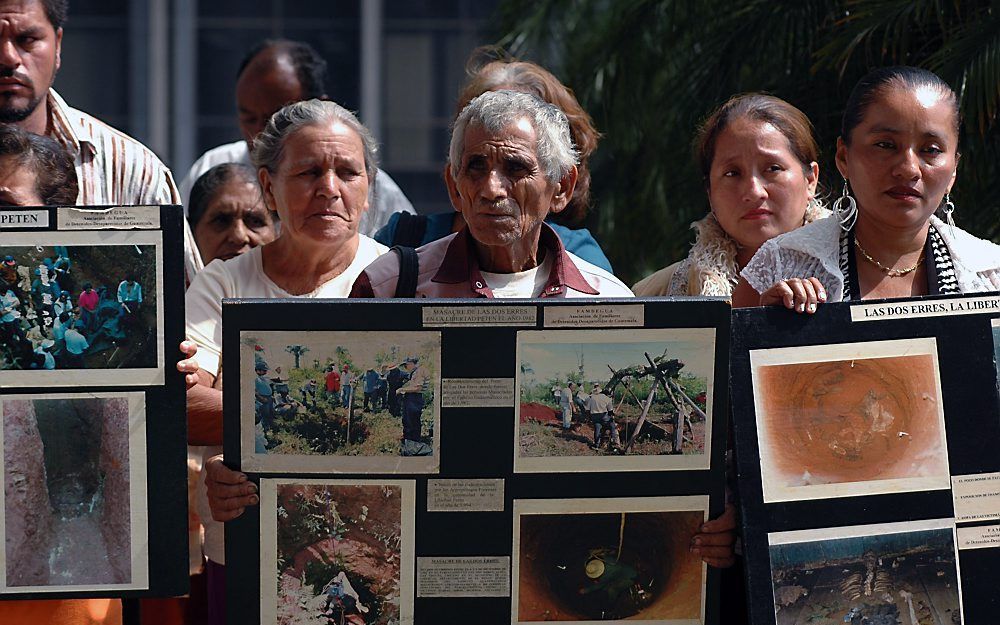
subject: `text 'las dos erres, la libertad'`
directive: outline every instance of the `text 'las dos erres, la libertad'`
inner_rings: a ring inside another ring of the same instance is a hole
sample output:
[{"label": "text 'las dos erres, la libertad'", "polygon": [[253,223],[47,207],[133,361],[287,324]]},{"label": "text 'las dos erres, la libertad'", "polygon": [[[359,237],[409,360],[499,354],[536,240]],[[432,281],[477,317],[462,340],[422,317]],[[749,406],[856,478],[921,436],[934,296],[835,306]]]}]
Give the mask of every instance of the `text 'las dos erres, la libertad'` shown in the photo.
[{"label": "text 'las dos erres, la libertad'", "polygon": [[982,314],[1000,312],[1000,296],[943,299],[905,302],[889,302],[873,304],[859,304],[851,307],[851,317],[853,322],[866,321],[973,314]]}]

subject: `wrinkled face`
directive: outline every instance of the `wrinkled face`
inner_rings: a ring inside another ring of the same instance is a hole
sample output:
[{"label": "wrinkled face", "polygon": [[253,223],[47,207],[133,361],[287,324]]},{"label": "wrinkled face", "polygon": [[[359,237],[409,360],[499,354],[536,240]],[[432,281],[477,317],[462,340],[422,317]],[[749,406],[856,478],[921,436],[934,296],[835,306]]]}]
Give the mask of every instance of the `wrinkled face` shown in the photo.
[{"label": "wrinkled face", "polygon": [[808,201],[814,196],[818,179],[818,166],[814,162],[805,167],[795,156],[787,139],[777,128],[769,123],[745,118],[740,118],[730,123],[717,137],[714,156],[709,175],[709,199],[712,210],[723,229],[742,247],[756,251],[766,240],[802,226]]},{"label": "wrinkled face", "polygon": [[53,81],[60,64],[60,53],[62,29],[55,30],[46,16],[41,2],[37,0],[0,1],[0,123],[14,123],[22,121],[33,113],[46,94]]},{"label": "wrinkled face", "polygon": [[272,241],[276,235],[271,215],[266,209],[258,186],[239,179],[230,179],[217,190],[194,229],[193,233],[199,250],[206,264],[217,258],[228,259],[244,253],[252,248]]},{"label": "wrinkled face", "polygon": [[461,161],[450,165],[458,168],[456,178],[446,177],[453,207],[462,213],[474,238],[482,244],[493,246],[507,246],[523,239],[537,229],[550,212],[558,212],[563,209],[572,193],[572,183],[567,194],[566,183],[548,181],[536,152],[536,132],[529,119],[522,119],[497,133],[492,133],[480,125],[471,125],[465,130]]},{"label": "wrinkled face", "polygon": [[958,160],[957,146],[958,138],[954,123],[954,111],[952,103],[945,95],[932,88],[911,89],[901,85],[885,87],[865,110],[861,123],[852,131],[850,147],[838,139],[837,166],[843,176],[848,179],[860,210],[859,219],[870,220],[887,227],[906,228],[925,225],[953,184]]},{"label": "wrinkled face", "polygon": [[33,168],[20,162],[17,158],[8,156],[0,158],[0,205],[7,206],[42,206],[44,202],[39,193],[37,175]]},{"label": "wrinkled face", "polygon": [[265,199],[270,209],[277,211],[282,222],[281,237],[288,236],[306,243],[311,242],[325,244],[343,242],[357,234],[360,219],[368,207],[368,195],[369,183],[364,160],[364,150],[361,138],[354,130],[339,122],[323,122],[301,128],[285,138],[282,157],[276,172],[272,173],[262,168],[259,173]]},{"label": "wrinkled face", "polygon": [[272,115],[287,104],[302,100],[302,89],[293,67],[287,59],[282,59],[273,67],[267,70],[260,70],[249,66],[237,81],[236,92],[236,99],[239,127],[244,139],[251,148],[254,138],[261,132]]}]

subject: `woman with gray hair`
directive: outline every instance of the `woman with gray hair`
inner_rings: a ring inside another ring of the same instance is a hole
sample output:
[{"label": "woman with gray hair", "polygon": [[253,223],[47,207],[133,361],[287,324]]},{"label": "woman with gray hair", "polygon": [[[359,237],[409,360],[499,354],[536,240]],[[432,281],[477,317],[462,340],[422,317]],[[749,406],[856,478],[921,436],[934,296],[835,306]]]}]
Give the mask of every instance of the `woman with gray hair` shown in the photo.
[{"label": "woman with gray hair", "polygon": [[[346,298],[355,279],[367,265],[389,249],[358,232],[359,221],[369,206],[370,192],[377,167],[376,144],[370,133],[351,112],[332,102],[313,99],[288,105],[274,114],[256,139],[251,153],[267,209],[278,213],[282,226],[277,239],[229,260],[215,260],[197,275],[186,294],[188,338],[196,343],[199,382],[188,390],[189,444],[211,446],[205,456],[221,454],[222,434],[222,394],[219,388],[222,351],[222,298]],[[210,603],[217,606],[224,596],[220,591],[224,557],[221,525],[207,522],[205,536]],[[233,488],[255,498],[249,483],[241,482]],[[213,486],[210,474],[208,488]]]}]

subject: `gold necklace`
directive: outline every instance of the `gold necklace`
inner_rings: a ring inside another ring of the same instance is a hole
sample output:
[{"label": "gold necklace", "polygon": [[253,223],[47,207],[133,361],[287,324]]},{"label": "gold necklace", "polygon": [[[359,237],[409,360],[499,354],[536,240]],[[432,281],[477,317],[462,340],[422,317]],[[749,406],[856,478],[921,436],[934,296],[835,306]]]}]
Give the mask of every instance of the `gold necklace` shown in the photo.
[{"label": "gold necklace", "polygon": [[909,267],[902,269],[897,269],[884,266],[877,260],[867,253],[867,252],[861,245],[859,241],[855,237],[855,245],[864,258],[890,277],[901,277],[913,272],[921,265],[924,257],[924,253],[922,249],[916,263]]}]

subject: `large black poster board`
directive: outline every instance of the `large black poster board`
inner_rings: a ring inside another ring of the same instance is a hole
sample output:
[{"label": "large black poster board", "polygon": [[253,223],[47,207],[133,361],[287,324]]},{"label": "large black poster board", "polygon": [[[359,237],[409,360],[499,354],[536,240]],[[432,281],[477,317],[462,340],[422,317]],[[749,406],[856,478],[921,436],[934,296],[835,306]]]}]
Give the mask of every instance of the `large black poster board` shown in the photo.
[{"label": "large black poster board", "polygon": [[1000,297],[993,294],[821,305],[815,315],[797,315],[778,307],[733,311],[732,390],[752,623],[959,623],[988,625],[997,622],[996,571],[1000,558],[997,541],[1000,425],[995,351]]},{"label": "large black poster board", "polygon": [[0,209],[0,412],[3,416],[3,477],[5,490],[0,517],[5,542],[0,569],[0,599],[75,597],[134,597],[175,596],[188,592],[185,387],[183,376],[176,371],[177,347],[184,335],[183,215],[180,206],[87,207],[24,207]]},{"label": "large black poster board", "polygon": [[[639,619],[657,623],[719,623],[718,577],[688,547],[700,523],[721,513],[724,503],[729,305],[723,301],[611,300],[500,301],[466,300],[227,301],[223,305],[225,454],[228,465],[244,470],[260,487],[262,503],[226,526],[228,623],[271,623],[323,618],[359,623],[492,623]],[[395,388],[393,369],[405,361],[409,381],[400,388],[398,413],[379,404],[377,392],[363,392],[380,374]],[[573,395],[596,413],[611,403],[617,416],[598,420],[602,434],[595,442],[595,419],[571,407],[565,425],[558,398],[573,380],[578,386]],[[359,379],[353,396],[344,397],[344,380]]]}]

